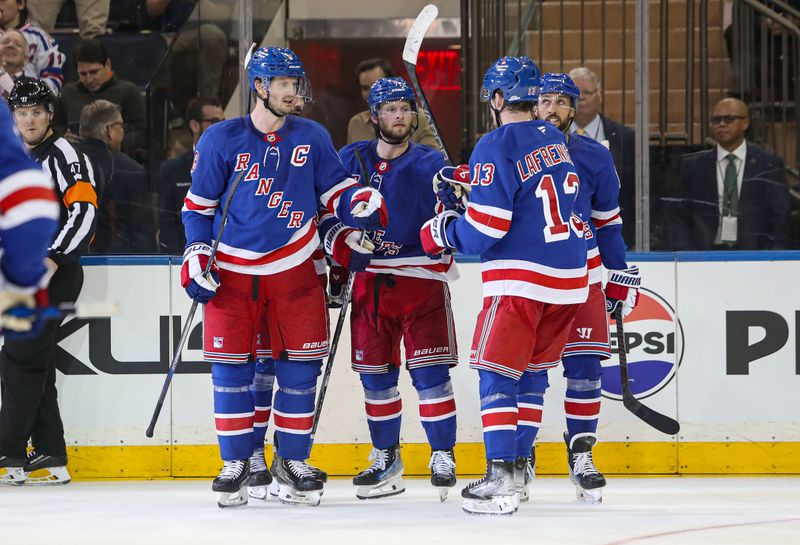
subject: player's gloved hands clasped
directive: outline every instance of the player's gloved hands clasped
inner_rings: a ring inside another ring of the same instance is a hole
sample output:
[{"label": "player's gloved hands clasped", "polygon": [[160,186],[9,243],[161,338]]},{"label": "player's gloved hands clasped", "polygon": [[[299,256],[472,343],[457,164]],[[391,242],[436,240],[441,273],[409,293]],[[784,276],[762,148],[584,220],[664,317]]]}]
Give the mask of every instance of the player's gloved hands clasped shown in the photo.
[{"label": "player's gloved hands clasped", "polygon": [[325,243],[326,249],[331,254],[332,258],[344,268],[353,272],[361,272],[366,270],[372,258],[375,247],[371,240],[363,235],[362,231],[339,224],[327,234]]},{"label": "player's gloved hands clasped", "polygon": [[389,221],[388,210],[386,202],[380,192],[372,188],[361,188],[356,191],[351,198],[350,205],[350,211],[357,225],[361,228],[367,230],[373,230],[382,228],[387,226]]},{"label": "player's gloved hands clasped", "polygon": [[452,210],[448,210],[441,213],[424,223],[420,230],[420,239],[424,250],[427,255],[432,258],[438,258],[443,251],[454,248],[447,237],[446,229],[448,224],[460,217],[458,213]]},{"label": "player's gloved hands clasped", "polygon": [[329,308],[341,308],[343,301],[344,289],[349,277],[349,271],[345,268],[337,264],[332,264],[329,271],[329,293],[328,304]]},{"label": "player's gloved hands clasped", "polygon": [[468,165],[460,165],[456,167],[452,166],[443,167],[433,178],[434,190],[439,200],[446,210],[456,210],[464,207],[464,187],[470,185],[470,173]]},{"label": "player's gloved hands clasped", "polygon": [[33,293],[28,289],[21,288],[7,282],[0,275],[0,326],[5,337],[10,340],[24,340],[36,337],[42,330],[47,320],[40,319],[35,311],[36,307],[47,307],[49,303],[47,289],[39,289]]},{"label": "player's gloved hands clasped", "polygon": [[184,259],[181,271],[181,284],[190,298],[201,304],[206,304],[213,298],[219,285],[219,270],[214,260],[211,265],[208,275],[203,275],[211,257],[211,248],[207,243],[195,242],[188,245],[184,253]]},{"label": "player's gloved hands clasped", "polygon": [[638,267],[634,266],[624,270],[609,270],[609,278],[605,289],[606,301],[606,309],[608,313],[613,313],[621,306],[623,318],[630,314],[638,302],[641,279]]}]

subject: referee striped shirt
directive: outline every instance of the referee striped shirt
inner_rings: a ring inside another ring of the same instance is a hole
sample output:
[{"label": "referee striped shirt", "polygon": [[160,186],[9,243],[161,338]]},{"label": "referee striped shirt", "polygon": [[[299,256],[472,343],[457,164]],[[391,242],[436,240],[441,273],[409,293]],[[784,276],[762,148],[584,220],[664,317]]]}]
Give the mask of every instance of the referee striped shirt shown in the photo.
[{"label": "referee striped shirt", "polygon": [[61,228],[48,252],[49,257],[58,264],[75,262],[85,253],[94,236],[97,220],[98,197],[95,188],[95,178],[92,165],[86,155],[79,152],[64,138],[52,135],[33,149],[32,154],[42,165],[56,183],[56,190],[63,207],[61,213]]}]

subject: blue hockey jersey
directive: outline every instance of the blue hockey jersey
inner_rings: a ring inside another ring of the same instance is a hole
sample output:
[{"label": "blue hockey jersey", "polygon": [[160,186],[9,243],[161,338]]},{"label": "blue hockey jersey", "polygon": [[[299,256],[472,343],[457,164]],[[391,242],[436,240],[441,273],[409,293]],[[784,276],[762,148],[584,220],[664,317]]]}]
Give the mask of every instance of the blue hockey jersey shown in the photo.
[{"label": "blue hockey jersey", "polygon": [[510,295],[555,304],[583,303],[588,295],[587,250],[582,219],[573,212],[580,182],[569,154],[564,136],[555,126],[543,121],[525,121],[502,126],[483,137],[476,146],[470,160],[472,190],[466,213],[447,227],[448,240],[463,254],[479,254],[483,263],[482,272],[484,297]]},{"label": "blue hockey jersey", "polygon": [[287,115],[284,125],[277,131],[265,135],[255,127],[249,115],[216,124],[204,132],[196,147],[192,170],[192,183],[185,200],[182,215],[188,243],[199,241],[211,243],[220,225],[222,210],[232,184],[239,175],[243,177],[232,198],[216,258],[220,268],[250,274],[262,275],[273,274],[295,267],[310,257],[320,243],[315,218],[320,204],[350,224],[349,201],[358,184],[343,166],[327,131],[315,121]]},{"label": "blue hockey jersey", "polygon": [[392,215],[389,225],[384,229],[371,232],[371,238],[375,245],[374,255],[367,270],[368,272],[385,273],[444,281],[452,281],[459,277],[452,254],[444,255],[435,261],[426,256],[420,241],[419,232],[423,224],[437,214],[438,199],[432,189],[432,179],[445,164],[441,153],[427,146],[410,142],[407,150],[400,156],[390,161],[382,160],[377,153],[377,140],[355,142],[345,147],[339,152],[345,167],[355,176],[363,176],[361,167],[355,153],[358,149],[368,171],[368,183],[363,184],[377,189],[383,196]]},{"label": "blue hockey jersey", "polygon": [[590,284],[603,281],[603,266],[616,270],[627,269],[625,245],[622,236],[622,220],[618,203],[620,184],[610,151],[602,144],[588,137],[571,133],[567,138],[567,146],[580,180],[580,188],[575,205],[575,211],[584,219],[591,218],[586,222],[587,256],[587,264]]},{"label": "blue hockey jersey", "polygon": [[3,250],[0,259],[0,291],[3,279],[21,289],[33,292],[45,273],[44,259],[47,255],[47,249],[59,227],[60,208],[54,192],[53,182],[40,166],[30,158],[14,128],[10,112],[5,102],[0,99],[0,240]]}]

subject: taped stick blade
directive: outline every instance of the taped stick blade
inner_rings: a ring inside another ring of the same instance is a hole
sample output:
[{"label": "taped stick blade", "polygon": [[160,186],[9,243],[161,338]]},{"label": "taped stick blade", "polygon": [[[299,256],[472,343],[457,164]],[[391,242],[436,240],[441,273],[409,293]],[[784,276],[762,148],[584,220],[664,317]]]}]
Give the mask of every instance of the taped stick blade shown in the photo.
[{"label": "taped stick blade", "polygon": [[419,52],[421,47],[422,41],[429,28],[438,15],[438,8],[432,4],[428,4],[422,10],[417,17],[408,34],[403,52],[403,60],[412,64],[416,65]]}]

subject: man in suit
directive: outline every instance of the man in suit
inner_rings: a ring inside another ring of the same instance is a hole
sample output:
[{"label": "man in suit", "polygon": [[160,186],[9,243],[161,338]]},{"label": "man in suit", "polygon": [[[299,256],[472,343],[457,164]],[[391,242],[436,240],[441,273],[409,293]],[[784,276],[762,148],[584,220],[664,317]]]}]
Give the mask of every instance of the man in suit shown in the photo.
[{"label": "man in suit", "polygon": [[581,93],[578,108],[569,131],[590,137],[599,142],[605,142],[611,153],[621,184],[619,200],[621,213],[623,220],[623,238],[629,248],[635,244],[635,165],[634,161],[635,131],[627,126],[612,120],[600,114],[602,103],[602,91],[600,79],[590,68],[579,67],[570,71],[569,75]]},{"label": "man in suit", "polygon": [[675,223],[676,249],[697,250],[729,249],[742,250],[766,250],[785,249],[788,245],[790,201],[783,160],[775,154],[758,147],[745,139],[745,132],[749,126],[749,109],[745,103],[735,98],[725,98],[714,106],[710,120],[711,133],[717,142],[715,148],[688,155],[682,160],[679,170],[679,192],[675,208]]}]

